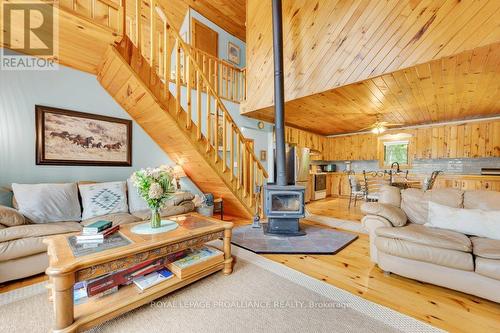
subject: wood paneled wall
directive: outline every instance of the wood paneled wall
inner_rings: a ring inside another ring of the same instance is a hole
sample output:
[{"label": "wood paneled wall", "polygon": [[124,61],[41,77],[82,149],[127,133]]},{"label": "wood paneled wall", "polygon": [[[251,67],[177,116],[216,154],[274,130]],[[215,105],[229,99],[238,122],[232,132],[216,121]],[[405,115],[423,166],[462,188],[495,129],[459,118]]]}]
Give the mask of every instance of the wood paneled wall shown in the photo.
[{"label": "wood paneled wall", "polygon": [[[361,0],[345,1],[326,0],[322,1],[296,0],[283,0],[284,32],[285,96],[286,101],[314,94],[397,70],[428,62],[499,41],[498,17],[500,10],[500,0],[480,1],[413,0],[365,1]],[[247,31],[248,101],[244,111],[258,110],[273,105],[272,79],[273,81],[271,5],[268,1],[248,0]]]},{"label": "wood paneled wall", "polygon": [[[416,128],[400,130],[396,129],[387,131],[383,134],[392,134],[405,133],[411,135],[409,153],[411,159],[478,158],[487,157],[500,157],[500,120],[490,120],[465,123]],[[327,137],[287,126],[286,131],[286,138],[287,142],[310,148],[321,152],[321,160],[377,160],[378,135],[369,133],[333,137]]]}]

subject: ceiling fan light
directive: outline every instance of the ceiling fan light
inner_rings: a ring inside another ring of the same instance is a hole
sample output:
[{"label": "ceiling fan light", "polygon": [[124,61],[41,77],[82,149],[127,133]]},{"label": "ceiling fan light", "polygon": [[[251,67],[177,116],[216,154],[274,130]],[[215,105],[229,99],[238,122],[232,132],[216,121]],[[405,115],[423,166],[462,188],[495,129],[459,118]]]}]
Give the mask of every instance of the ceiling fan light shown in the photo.
[{"label": "ceiling fan light", "polygon": [[372,129],[372,133],[376,134],[380,134],[386,131],[387,128],[385,126],[381,125],[378,125]]}]

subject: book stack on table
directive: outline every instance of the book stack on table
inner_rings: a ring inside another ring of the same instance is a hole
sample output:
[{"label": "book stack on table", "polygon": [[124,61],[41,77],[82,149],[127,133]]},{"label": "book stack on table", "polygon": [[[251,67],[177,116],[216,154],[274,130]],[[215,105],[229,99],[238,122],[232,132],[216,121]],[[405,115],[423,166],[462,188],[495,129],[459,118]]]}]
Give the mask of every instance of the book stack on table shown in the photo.
[{"label": "book stack on table", "polygon": [[110,236],[119,230],[119,225],[113,227],[111,221],[100,220],[89,225],[84,227],[81,235],[76,236],[77,243],[83,244],[85,243],[96,244],[103,243],[105,238]]},{"label": "book stack on table", "polygon": [[133,284],[137,287],[139,293],[164,281],[176,276],[180,279],[185,278],[213,265],[223,261],[224,257],[224,253],[212,247],[204,246],[197,249],[189,249],[170,254],[166,257],[144,261],[129,268],[104,275],[90,280],[77,283],[74,287],[74,300],[77,305],[85,302],[91,297],[100,297],[114,293],[122,286]]}]

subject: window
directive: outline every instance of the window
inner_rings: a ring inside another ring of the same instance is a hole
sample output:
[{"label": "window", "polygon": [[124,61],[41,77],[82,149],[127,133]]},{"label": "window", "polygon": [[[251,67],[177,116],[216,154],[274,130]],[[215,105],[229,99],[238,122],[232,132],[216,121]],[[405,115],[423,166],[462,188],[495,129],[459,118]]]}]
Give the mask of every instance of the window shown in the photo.
[{"label": "window", "polygon": [[409,165],[408,156],[408,147],[409,141],[389,141],[384,143],[384,165],[389,167],[392,163],[397,162],[401,165]]}]

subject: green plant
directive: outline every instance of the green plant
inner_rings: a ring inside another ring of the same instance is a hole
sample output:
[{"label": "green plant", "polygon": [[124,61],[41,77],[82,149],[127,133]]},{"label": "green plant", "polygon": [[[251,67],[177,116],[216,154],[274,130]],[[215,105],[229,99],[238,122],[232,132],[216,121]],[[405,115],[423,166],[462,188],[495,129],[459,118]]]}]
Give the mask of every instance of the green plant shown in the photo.
[{"label": "green plant", "polygon": [[157,210],[163,207],[166,201],[172,197],[176,191],[176,182],[174,177],[172,168],[166,166],[162,166],[158,168],[152,168],[142,169],[133,173],[132,177],[132,181],[139,194],[147,203],[152,210]]}]

